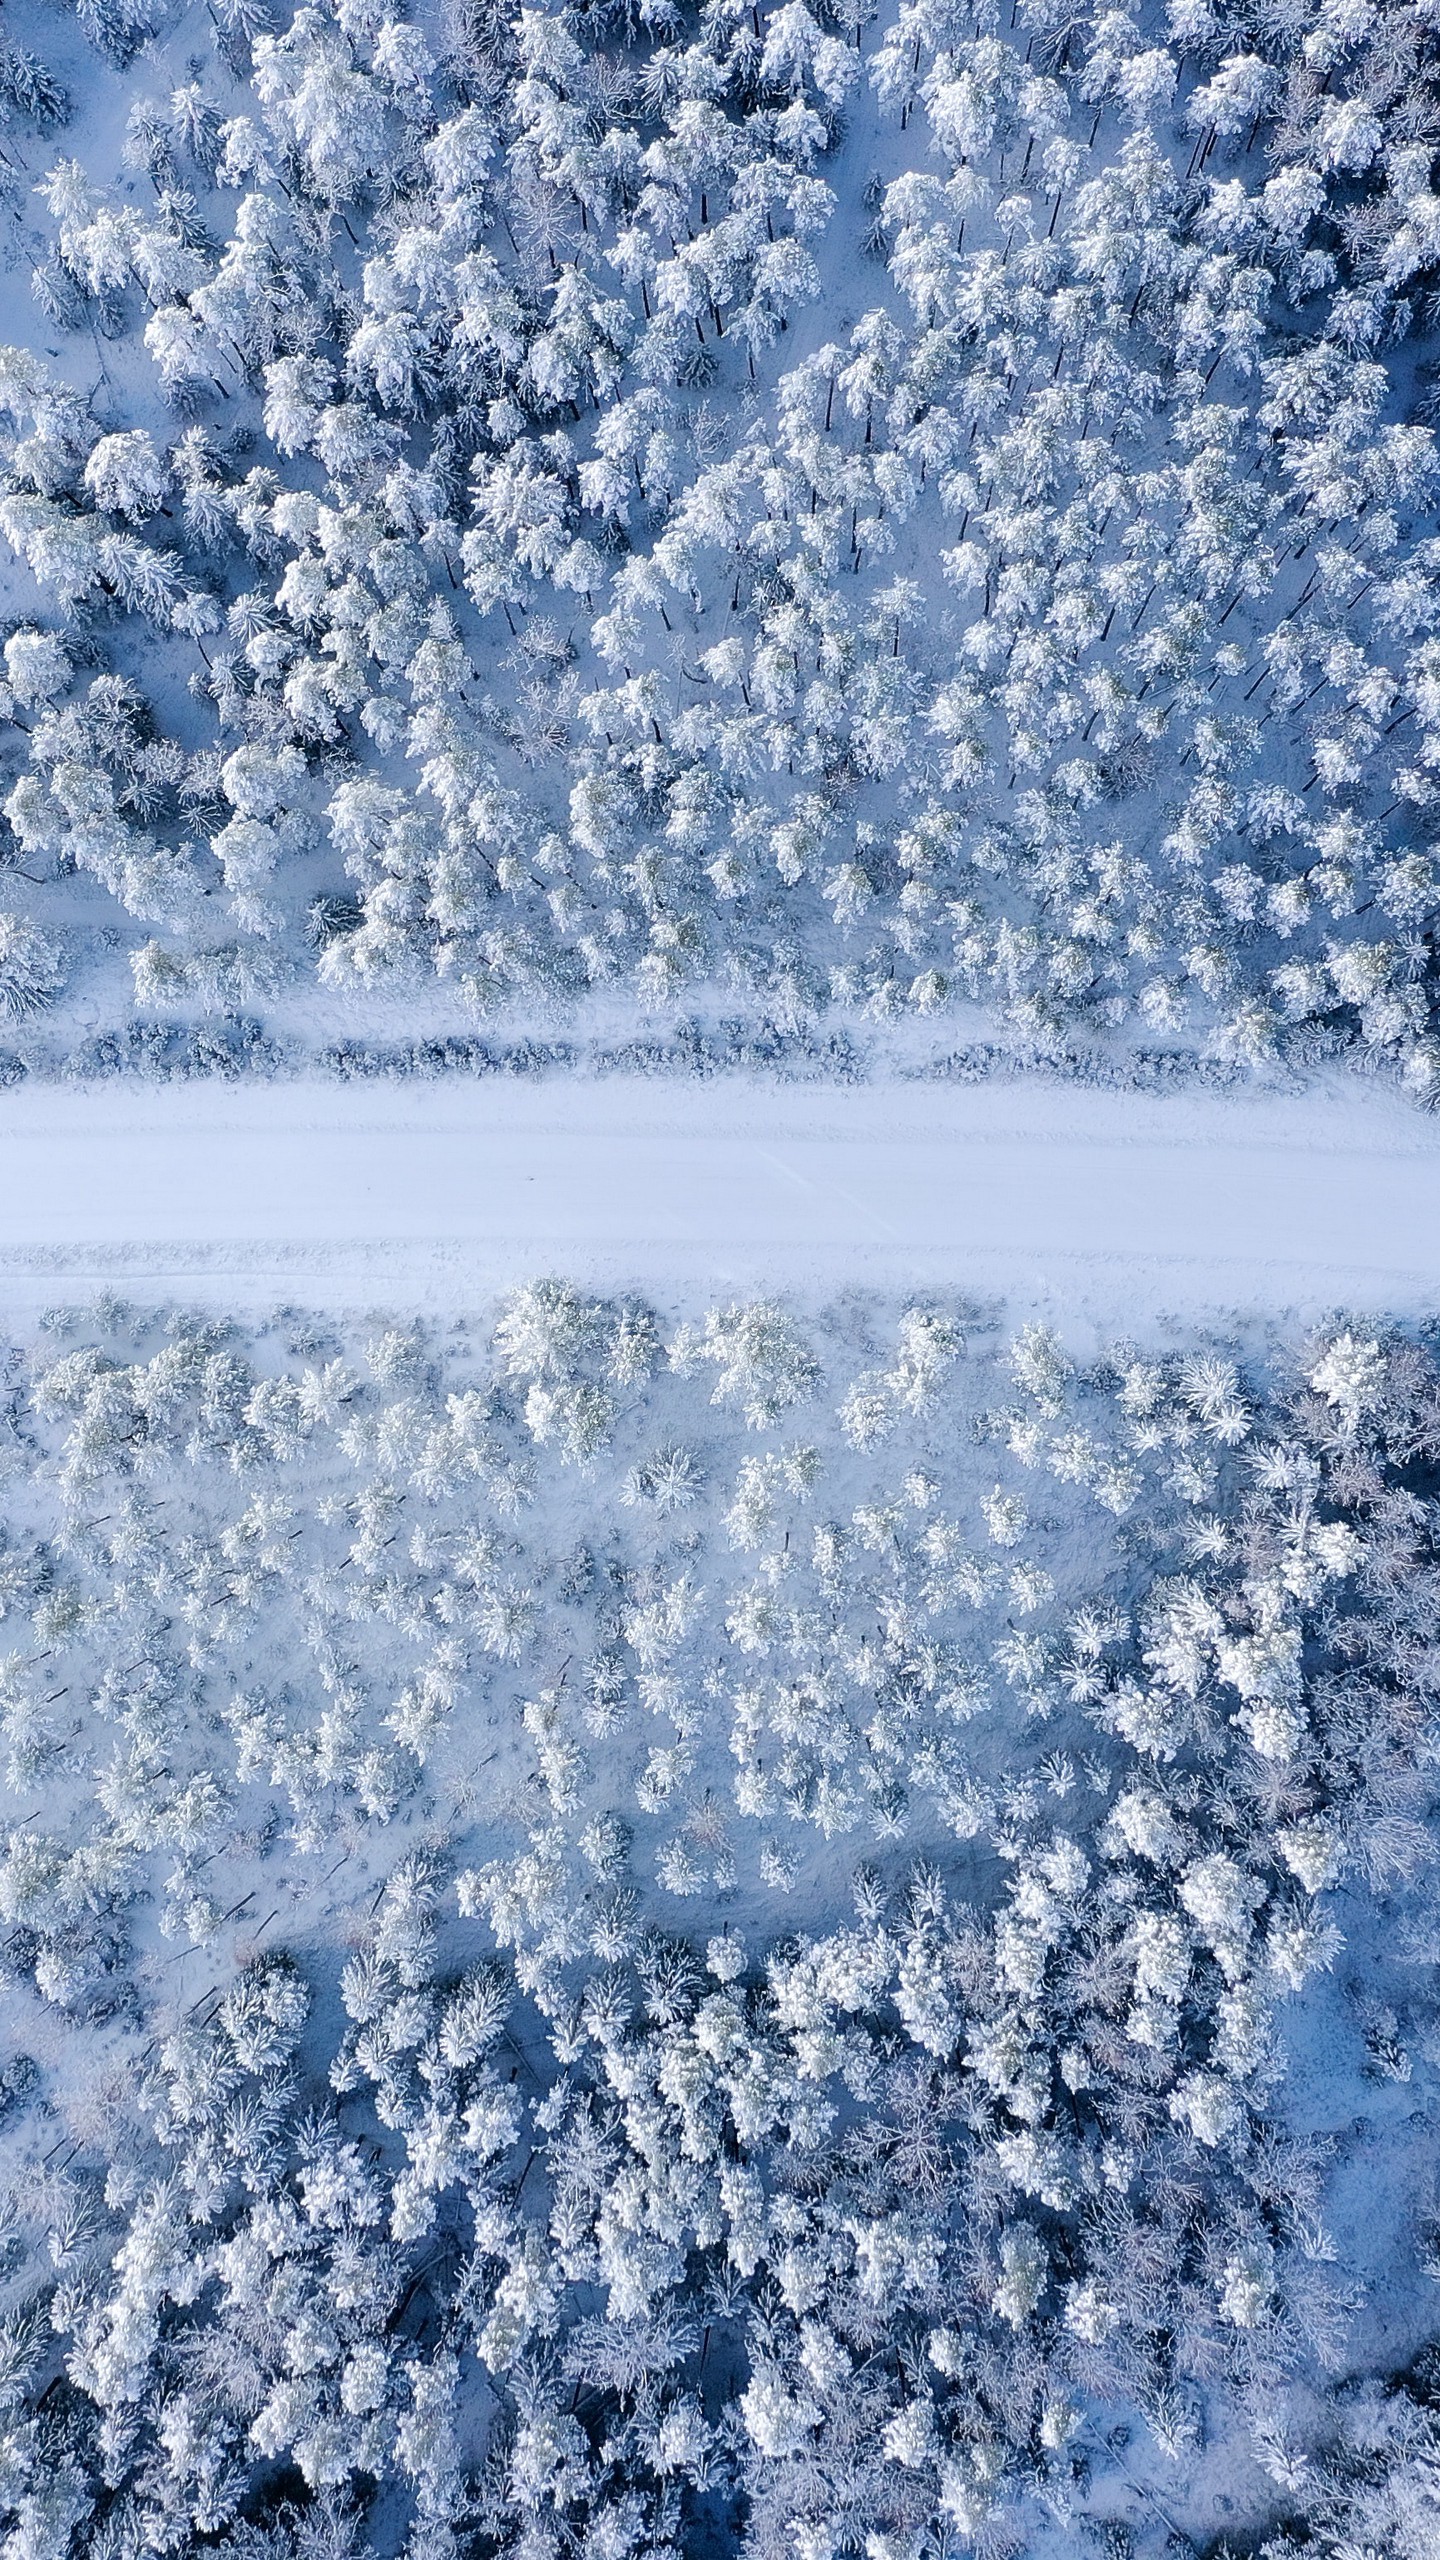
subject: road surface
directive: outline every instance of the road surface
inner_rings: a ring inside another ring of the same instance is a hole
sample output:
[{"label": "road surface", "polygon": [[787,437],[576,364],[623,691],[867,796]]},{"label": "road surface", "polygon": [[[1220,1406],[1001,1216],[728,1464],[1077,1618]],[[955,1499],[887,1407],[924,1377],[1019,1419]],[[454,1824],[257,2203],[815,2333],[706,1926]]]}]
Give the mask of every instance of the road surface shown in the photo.
[{"label": "road surface", "polygon": [[549,1269],[684,1300],[725,1288],[961,1285],[1021,1305],[1121,1322],[1213,1309],[1440,1311],[1440,1124],[1377,1089],[1337,1089],[1292,1098],[1187,1094],[1163,1099],[1039,1084],[814,1088],[734,1081],[613,1080],[465,1084],[26,1088],[0,1096],[0,1305],[92,1291],[96,1283],[200,1297],[458,1304],[522,1276]]}]

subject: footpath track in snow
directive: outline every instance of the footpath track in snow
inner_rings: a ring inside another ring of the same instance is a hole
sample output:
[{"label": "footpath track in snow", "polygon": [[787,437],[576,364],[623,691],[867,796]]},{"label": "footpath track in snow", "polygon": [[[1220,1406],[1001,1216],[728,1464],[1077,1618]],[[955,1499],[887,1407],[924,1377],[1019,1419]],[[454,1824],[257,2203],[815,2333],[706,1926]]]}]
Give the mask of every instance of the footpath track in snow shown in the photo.
[{"label": "footpath track in snow", "polygon": [[10,1309],[103,1285],[252,1304],[282,1296],[335,1303],[454,1305],[547,1269],[687,1300],[723,1288],[955,1285],[1114,1328],[1204,1309],[1318,1313],[1341,1307],[1416,1314],[1440,1310],[1440,1125],[1379,1090],[1341,1088],[1292,1097],[1189,1095],[1155,1098],[1046,1085],[808,1087],[732,1081],[684,1085],[616,1078],[589,1082],[70,1089],[32,1086],[0,1097],[0,1305]]}]

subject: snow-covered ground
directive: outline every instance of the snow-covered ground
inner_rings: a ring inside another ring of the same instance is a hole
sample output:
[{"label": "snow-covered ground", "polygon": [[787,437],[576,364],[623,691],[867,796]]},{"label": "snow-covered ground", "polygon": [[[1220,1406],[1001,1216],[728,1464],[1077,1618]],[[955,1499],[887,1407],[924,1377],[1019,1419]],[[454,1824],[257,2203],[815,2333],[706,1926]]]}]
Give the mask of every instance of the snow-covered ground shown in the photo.
[{"label": "snow-covered ground", "polygon": [[812,1090],[757,1082],[675,1085],[619,1079],[483,1086],[22,1089],[0,1101],[0,1277],[11,1305],[60,1279],[120,1278],[261,1301],[276,1287],[343,1303],[383,1296],[450,1306],[552,1265],[601,1282],[692,1292],[723,1287],[976,1286],[1059,1320],[1133,1324],[1212,1308],[1424,1314],[1440,1304],[1440,1127],[1381,1091],[1273,1098],[1195,1093],[1164,1099],[1044,1086]]}]

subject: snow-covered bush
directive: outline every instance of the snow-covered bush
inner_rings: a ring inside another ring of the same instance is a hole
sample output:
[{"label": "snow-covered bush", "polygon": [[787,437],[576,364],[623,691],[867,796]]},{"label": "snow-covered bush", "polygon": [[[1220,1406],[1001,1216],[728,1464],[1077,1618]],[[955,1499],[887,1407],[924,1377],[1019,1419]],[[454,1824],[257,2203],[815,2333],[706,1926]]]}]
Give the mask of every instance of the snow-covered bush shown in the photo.
[{"label": "snow-covered bush", "polygon": [[56,936],[14,912],[0,912],[0,1015],[13,1022],[49,1004],[65,976]]}]

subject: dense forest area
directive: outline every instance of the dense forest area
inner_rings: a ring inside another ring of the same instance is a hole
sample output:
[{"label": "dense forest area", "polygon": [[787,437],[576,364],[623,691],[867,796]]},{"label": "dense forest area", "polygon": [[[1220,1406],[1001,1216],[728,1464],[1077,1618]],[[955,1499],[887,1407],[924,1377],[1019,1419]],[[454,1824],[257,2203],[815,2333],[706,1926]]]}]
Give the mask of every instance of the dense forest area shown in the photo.
[{"label": "dense forest area", "polygon": [[1364,1332],[1073,1361],[1052,1334],[957,1305],[725,1303],[692,1325],[547,1281],[467,1325],[337,1333],[294,1313],[256,1331],[118,1305],[58,1317],[7,1372],[0,1724],[16,1810],[2,1837],[4,2329],[6,2560],[166,2552],[277,2560],[343,2555],[937,2554],[1430,2551],[1437,2470],[1434,1798],[1440,1374],[1423,1343]]},{"label": "dense forest area", "polygon": [[478,1023],[602,1036],[639,1019],[945,1049],[963,1026],[1027,1057],[1200,1057],[1268,1071],[1349,1056],[1430,1099],[1437,1087],[1432,819],[1440,722],[1435,427],[1437,32],[1429,0],[1176,0],[1168,10],[1069,6],[644,0],[514,14],[471,0],[410,22],[367,0],[279,15],[263,0],[165,14],[158,0],[18,0],[0,63],[9,275],[1,532],[8,547],[0,980],[11,1068],[270,1066],[339,1038],[462,1044]]}]

